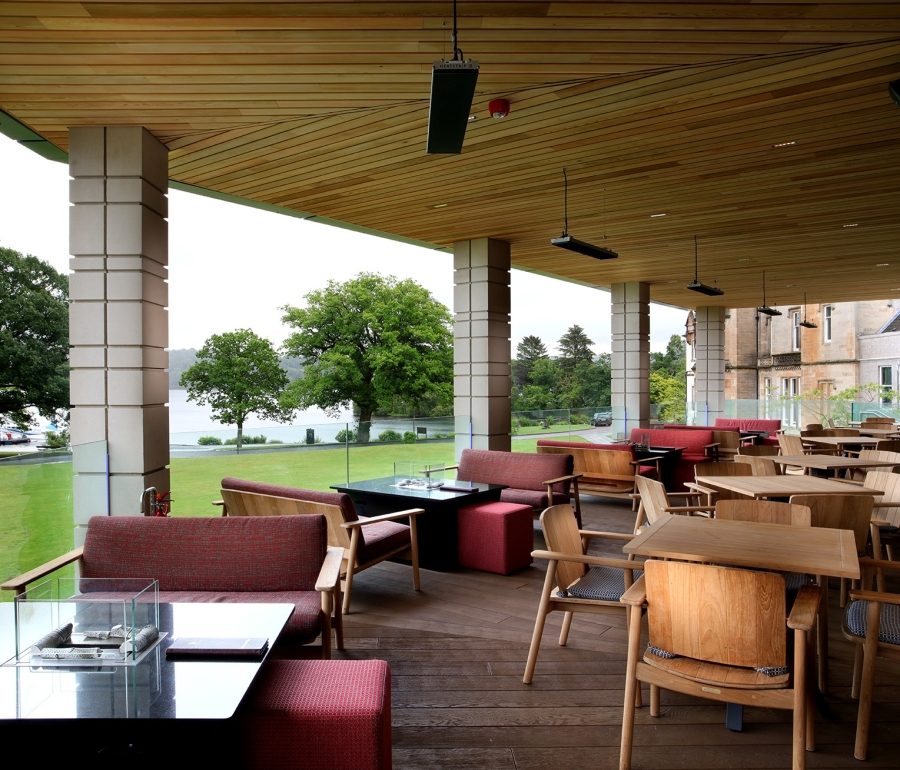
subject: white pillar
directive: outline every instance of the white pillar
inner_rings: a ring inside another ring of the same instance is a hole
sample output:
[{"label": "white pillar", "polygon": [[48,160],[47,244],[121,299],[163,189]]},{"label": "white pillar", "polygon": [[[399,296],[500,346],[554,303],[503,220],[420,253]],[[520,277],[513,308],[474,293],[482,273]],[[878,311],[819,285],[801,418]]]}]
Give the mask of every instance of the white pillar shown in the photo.
[{"label": "white pillar", "polygon": [[[709,426],[713,425],[716,417],[724,417],[725,334],[725,307],[701,306],[696,309],[695,347],[696,351],[695,398],[698,403],[705,403]],[[703,424],[702,411],[698,415],[700,424]]]},{"label": "white pillar", "polygon": [[511,349],[510,309],[510,247],[507,242],[483,238],[454,243],[454,413],[457,417],[457,457],[463,447],[468,446],[468,435],[463,433],[466,417],[471,418],[472,448],[510,451],[511,391],[510,370]]},{"label": "white pillar", "polygon": [[[70,248],[71,258],[70,293],[71,434],[73,447],[76,543],[81,543],[88,518],[93,515],[138,515],[140,491],[153,485],[161,492],[169,490],[168,384],[165,369],[168,364],[167,264],[168,256],[167,204],[168,176],[167,148],[142,127],[84,127],[70,129]],[[108,444],[108,482],[103,461],[98,461],[95,441]]]},{"label": "white pillar", "polygon": [[649,285],[641,282],[613,283],[611,287],[612,313],[611,329],[612,335],[612,389],[611,394],[613,418],[612,432],[629,434],[634,427],[649,427],[650,409],[649,385],[650,347]]}]

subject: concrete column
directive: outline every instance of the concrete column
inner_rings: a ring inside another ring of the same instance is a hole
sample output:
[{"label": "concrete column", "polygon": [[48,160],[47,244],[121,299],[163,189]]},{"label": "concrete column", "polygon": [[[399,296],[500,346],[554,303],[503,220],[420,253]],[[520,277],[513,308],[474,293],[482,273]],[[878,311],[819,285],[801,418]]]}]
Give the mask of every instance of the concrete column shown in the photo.
[{"label": "concrete column", "polygon": [[712,425],[716,417],[724,417],[725,336],[725,307],[701,306],[696,309],[696,351],[695,398],[697,402],[705,402],[707,406],[708,424]]},{"label": "concrete column", "polygon": [[614,283],[611,287],[612,311],[611,329],[612,333],[612,390],[611,394],[613,417],[612,433],[624,432],[628,436],[634,427],[649,427],[650,409],[649,385],[650,347],[649,285],[641,282]]},{"label": "concrete column", "polygon": [[[71,429],[75,473],[74,504],[77,544],[83,539],[83,528],[91,515],[138,515],[139,497],[144,487],[155,486],[160,492],[169,490],[168,385],[165,369],[168,364],[167,264],[168,258],[167,201],[168,179],[167,148],[142,127],[86,127],[70,129],[70,261]],[[98,455],[95,441],[108,444],[108,484],[104,453]]]},{"label": "concrete column", "polygon": [[[510,451],[511,391],[510,262],[510,247],[507,242],[484,238],[454,243],[454,414],[460,418],[471,417],[473,448]],[[461,435],[464,421],[460,419],[457,428],[457,456],[468,443],[468,435]]]}]

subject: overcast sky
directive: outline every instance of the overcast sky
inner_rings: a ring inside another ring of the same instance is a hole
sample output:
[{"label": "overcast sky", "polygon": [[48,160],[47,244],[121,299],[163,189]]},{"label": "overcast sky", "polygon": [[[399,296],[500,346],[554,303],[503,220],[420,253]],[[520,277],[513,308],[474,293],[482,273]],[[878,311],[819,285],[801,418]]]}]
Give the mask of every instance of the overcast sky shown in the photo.
[{"label": "overcast sky", "polygon": [[[302,305],[304,293],[325,286],[328,279],[347,280],[364,270],[415,279],[452,310],[452,255],[173,190],[169,194],[169,274],[170,348],[200,347],[209,335],[248,327],[279,346],[289,331],[281,322],[281,305]],[[0,245],[44,259],[62,272],[68,272],[68,166],[44,159],[0,135]],[[580,324],[594,342],[595,353],[610,351],[610,298],[607,292],[512,270],[512,349],[526,334],[540,336],[553,354],[557,341],[572,324]],[[651,304],[651,350],[664,350],[671,334],[683,334],[686,311]]]}]

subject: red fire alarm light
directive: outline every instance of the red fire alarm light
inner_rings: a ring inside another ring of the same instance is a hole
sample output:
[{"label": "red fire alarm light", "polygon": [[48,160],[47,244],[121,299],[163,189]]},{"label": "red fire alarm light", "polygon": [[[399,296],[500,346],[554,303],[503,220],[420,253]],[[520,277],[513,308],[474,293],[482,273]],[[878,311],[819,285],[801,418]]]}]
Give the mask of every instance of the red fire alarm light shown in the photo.
[{"label": "red fire alarm light", "polygon": [[504,118],[510,113],[510,104],[508,100],[504,99],[497,99],[491,101],[489,104],[489,112],[493,118]]}]

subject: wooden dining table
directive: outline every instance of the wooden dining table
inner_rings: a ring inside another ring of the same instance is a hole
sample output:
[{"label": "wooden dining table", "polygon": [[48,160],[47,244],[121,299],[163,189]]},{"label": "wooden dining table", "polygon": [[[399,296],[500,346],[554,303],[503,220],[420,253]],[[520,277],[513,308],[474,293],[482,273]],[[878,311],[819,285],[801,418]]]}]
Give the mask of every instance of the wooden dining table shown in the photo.
[{"label": "wooden dining table", "polygon": [[792,476],[697,476],[697,483],[704,487],[727,490],[750,498],[759,499],[774,497],[789,497],[793,495],[824,494],[843,494],[848,495],[859,494],[882,495],[881,491],[821,477],[800,475]]},{"label": "wooden dining table", "polygon": [[860,435],[865,436],[877,437],[882,438],[896,436],[898,435],[898,427],[882,429],[883,428],[867,428],[859,427]]},{"label": "wooden dining table", "polygon": [[795,526],[665,514],[622,548],[626,554],[767,569],[789,572],[858,579],[860,571],[853,531],[828,528]]},{"label": "wooden dining table", "polygon": [[847,446],[874,446],[882,439],[874,437],[860,436],[803,436],[802,440],[804,444],[808,443],[823,447],[827,446],[836,447],[842,449]]},{"label": "wooden dining table", "polygon": [[840,470],[854,469],[889,468],[900,466],[900,462],[884,461],[829,455],[817,454],[819,455],[782,455],[768,457],[773,461],[780,464],[820,470],[833,470],[836,477]]}]

